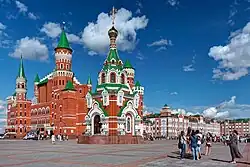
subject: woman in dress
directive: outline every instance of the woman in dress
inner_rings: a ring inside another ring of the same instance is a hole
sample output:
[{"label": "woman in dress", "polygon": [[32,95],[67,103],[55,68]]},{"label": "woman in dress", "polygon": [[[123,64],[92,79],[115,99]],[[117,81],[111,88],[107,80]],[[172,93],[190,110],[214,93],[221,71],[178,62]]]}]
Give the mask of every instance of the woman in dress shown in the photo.
[{"label": "woman in dress", "polygon": [[210,155],[211,151],[212,143],[212,136],[208,131],[206,138],[206,144],[205,151],[205,155],[208,155],[206,156]]},{"label": "woman in dress", "polygon": [[229,146],[232,159],[231,163],[235,163],[234,164],[236,163],[235,158],[243,158],[243,157],[239,150],[238,145],[238,132],[235,130],[234,130],[230,138],[230,140],[228,144]]}]

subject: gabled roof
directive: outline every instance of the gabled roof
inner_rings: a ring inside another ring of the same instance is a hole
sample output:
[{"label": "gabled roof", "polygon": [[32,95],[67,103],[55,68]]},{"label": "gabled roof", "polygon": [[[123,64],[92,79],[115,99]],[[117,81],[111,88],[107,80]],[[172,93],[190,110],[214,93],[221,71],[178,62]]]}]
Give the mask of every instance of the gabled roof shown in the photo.
[{"label": "gabled roof", "polygon": [[142,86],[141,85],[139,81],[136,81],[136,82],[135,86],[138,87]]}]

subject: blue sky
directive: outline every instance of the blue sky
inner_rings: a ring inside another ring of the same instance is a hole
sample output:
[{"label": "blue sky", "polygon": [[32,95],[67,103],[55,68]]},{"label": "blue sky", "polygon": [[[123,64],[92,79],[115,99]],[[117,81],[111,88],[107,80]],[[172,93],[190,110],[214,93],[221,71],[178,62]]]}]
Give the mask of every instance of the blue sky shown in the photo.
[{"label": "blue sky", "polygon": [[[60,24],[66,21],[66,30],[73,49],[73,69],[79,81],[85,83],[89,74],[96,85],[97,75],[106,56],[108,45],[107,30],[111,25],[110,11],[114,5],[118,10],[116,17],[116,26],[119,31],[118,44],[119,54],[122,60],[129,59],[136,69],[136,78],[145,88],[145,110],[157,112],[165,103],[179,111],[197,113],[201,113],[205,110],[227,102],[231,104],[218,109],[211,111],[210,116],[215,117],[222,115],[233,117],[250,117],[250,91],[249,87],[250,79],[248,75],[248,69],[250,65],[250,26],[249,22],[250,6],[250,0],[212,0],[206,1],[192,0],[163,0],[149,1],[143,0],[137,1],[113,0],[101,1],[101,0],[69,2],[65,0],[44,1],[24,0],[17,1],[11,0],[0,0],[1,5],[0,12],[0,61],[1,81],[0,105],[4,105],[6,97],[14,92],[15,78],[17,74],[20,54],[23,53],[25,69],[28,80],[28,98],[33,98],[33,82],[36,72],[42,77],[52,71],[54,64],[53,48],[57,43],[60,32]],[[0,116],[4,114],[4,110]]]}]

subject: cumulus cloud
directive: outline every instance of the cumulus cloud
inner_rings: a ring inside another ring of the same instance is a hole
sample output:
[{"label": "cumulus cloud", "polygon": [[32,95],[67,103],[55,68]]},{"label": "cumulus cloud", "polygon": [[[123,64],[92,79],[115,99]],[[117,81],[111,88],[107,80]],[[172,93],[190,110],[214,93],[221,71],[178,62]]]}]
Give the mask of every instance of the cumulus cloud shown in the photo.
[{"label": "cumulus cloud", "polygon": [[250,22],[246,24],[244,28],[235,32],[230,34],[228,44],[224,46],[214,46],[210,48],[209,53],[208,55],[214,59],[216,62],[217,60],[219,64],[217,68],[213,69],[213,78],[217,79],[228,80],[237,80],[244,76],[248,75],[249,71],[250,63]]},{"label": "cumulus cloud", "polygon": [[[58,23],[48,22],[43,25],[43,26],[40,30],[40,32],[44,33],[49,37],[53,39],[54,39],[60,36],[60,35],[62,31],[61,25]],[[82,44],[82,40],[81,37],[74,34],[72,34],[66,33],[67,37],[69,41],[69,42],[78,44]]]},{"label": "cumulus cloud", "polygon": [[213,118],[226,118],[230,117],[230,113],[231,114],[229,111],[225,111],[226,108],[229,108],[233,106],[234,105],[235,105],[236,96],[232,96],[230,100],[229,101],[225,101],[220,104],[218,105],[220,106],[215,107],[211,107],[203,111],[203,115],[206,117]]},{"label": "cumulus cloud", "polygon": [[62,30],[60,24],[51,22],[48,22],[47,24],[46,22],[40,30],[41,32],[45,33],[48,37],[55,38],[59,36],[61,34]]},{"label": "cumulus cloud", "polygon": [[[138,41],[137,38],[137,31],[146,27],[148,23],[148,19],[144,16],[138,17],[132,17],[132,12],[123,8],[122,8],[117,11],[117,12],[115,20],[115,26],[119,33],[117,40],[118,49],[122,51],[130,51],[134,49]],[[88,49],[100,54],[104,54],[107,52],[109,44],[108,30],[112,27],[111,22],[112,24],[111,16],[106,13],[100,13],[97,18],[97,22],[90,22],[84,29],[82,35],[82,39],[84,44]]]},{"label": "cumulus cloud", "polygon": [[41,43],[37,38],[32,38],[26,37],[17,41],[16,44],[14,52],[9,54],[9,56],[13,57],[20,58],[21,54],[25,59],[35,59],[43,61],[46,61],[48,58],[48,49],[46,45]]}]

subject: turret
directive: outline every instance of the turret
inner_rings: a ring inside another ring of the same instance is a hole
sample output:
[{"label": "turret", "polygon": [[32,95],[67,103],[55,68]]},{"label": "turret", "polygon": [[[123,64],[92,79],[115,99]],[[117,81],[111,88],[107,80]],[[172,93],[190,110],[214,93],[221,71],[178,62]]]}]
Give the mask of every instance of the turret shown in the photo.
[{"label": "turret", "polygon": [[112,26],[109,30],[108,33],[110,41],[110,49],[107,57],[105,61],[104,60],[103,68],[99,74],[98,84],[111,83],[116,83],[114,84],[121,83],[124,81],[125,81],[124,74],[122,73],[121,72],[123,68],[123,63],[120,59],[117,51],[116,44],[116,40],[118,35],[118,31],[116,29],[114,25],[115,13],[114,9],[113,7],[112,20]]},{"label": "turret", "polygon": [[16,86],[15,93],[16,91],[17,100],[26,100],[27,86],[27,81],[24,70],[22,55],[21,57],[20,64],[18,74],[16,80]]},{"label": "turret", "polygon": [[133,87],[134,83],[135,70],[134,69],[131,64],[129,60],[126,60],[125,64],[124,65],[124,69],[127,74],[127,84],[128,82],[130,86]]},{"label": "turret", "polygon": [[70,80],[72,83],[74,74],[71,70],[72,68],[72,53],[73,51],[70,46],[63,26],[59,41],[57,47],[53,50],[55,50],[55,66],[56,64],[55,70],[53,76],[53,89],[63,89],[68,81]]},{"label": "turret", "polygon": [[35,98],[35,102],[38,102],[39,91],[38,90],[38,85],[40,81],[40,79],[38,75],[39,74],[36,74],[34,82],[34,92]]},{"label": "turret", "polygon": [[87,81],[88,91],[91,91],[92,85],[92,81],[90,76],[89,76]]},{"label": "turret", "polygon": [[142,87],[140,83],[138,82],[140,81],[136,81],[134,88],[133,86],[133,91],[136,92],[138,92],[139,95],[144,95],[144,87]]}]

